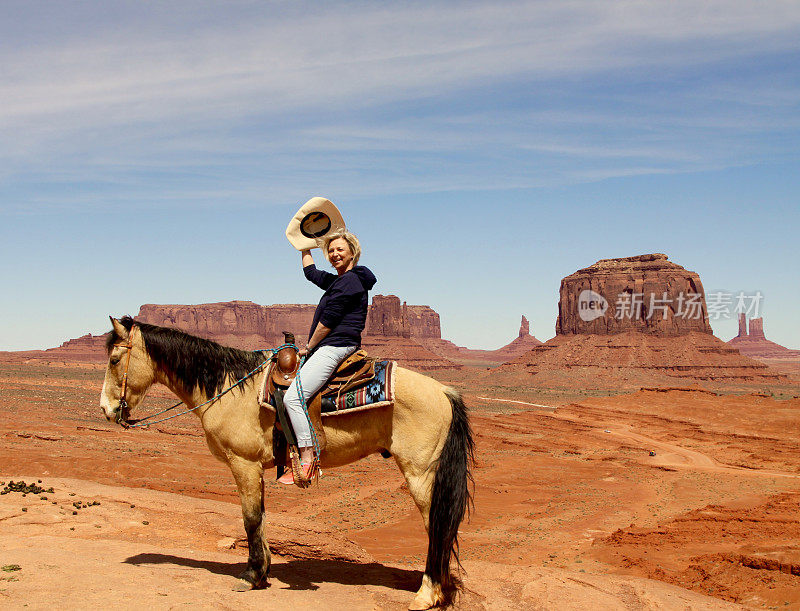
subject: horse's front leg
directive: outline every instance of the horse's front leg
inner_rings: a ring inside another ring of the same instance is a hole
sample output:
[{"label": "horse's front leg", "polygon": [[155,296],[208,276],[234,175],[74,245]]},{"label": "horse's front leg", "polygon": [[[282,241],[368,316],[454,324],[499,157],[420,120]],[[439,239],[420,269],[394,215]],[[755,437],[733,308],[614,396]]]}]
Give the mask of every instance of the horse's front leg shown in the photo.
[{"label": "horse's front leg", "polygon": [[239,583],[235,589],[240,590],[259,589],[268,586],[267,580],[271,563],[271,554],[267,543],[264,539],[262,530],[264,506],[263,495],[263,467],[259,462],[255,462],[236,457],[230,463],[230,467],[234,476],[239,492],[245,529],[247,537],[249,551],[247,567],[239,577]]}]

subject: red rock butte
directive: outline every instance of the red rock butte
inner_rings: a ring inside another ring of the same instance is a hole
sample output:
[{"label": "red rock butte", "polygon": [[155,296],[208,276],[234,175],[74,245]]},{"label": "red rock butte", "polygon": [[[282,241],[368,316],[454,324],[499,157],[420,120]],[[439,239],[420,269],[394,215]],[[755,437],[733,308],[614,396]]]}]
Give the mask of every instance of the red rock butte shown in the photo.
[{"label": "red rock butte", "polygon": [[409,306],[394,295],[375,295],[368,311],[366,327],[361,345],[373,356],[396,360],[405,366],[419,370],[431,370],[458,367],[455,363],[425,348],[418,340],[423,339],[439,339],[441,335],[439,315],[428,306]]},{"label": "red rock butte", "polygon": [[[285,304],[261,305],[246,300],[193,305],[175,304],[143,304],[135,319],[141,322],[173,328],[226,345],[248,350],[264,349],[281,345],[284,340],[283,331],[294,332],[298,345],[304,345],[316,306],[309,304]],[[458,366],[447,359],[430,351],[418,342],[423,339],[441,339],[439,314],[427,306],[402,305],[397,296],[376,295],[368,311],[367,325],[362,344],[373,356],[398,360],[405,366],[421,370],[443,369]],[[66,342],[59,347],[44,351],[30,351],[7,354],[30,358],[45,358],[84,361],[103,361],[107,358],[104,347],[107,334],[96,336],[89,334]]]},{"label": "red rock butte", "polygon": [[691,382],[717,383],[774,382],[786,379],[783,374],[741,354],[714,336],[710,328],[702,284],[697,274],[669,261],[665,254],[647,254],[633,257],[601,260],[564,278],[561,283],[556,337],[499,367],[493,374],[500,380],[525,384],[616,387],[620,385],[675,384],[675,377]]},{"label": "red rock butte", "polygon": [[[505,346],[493,351],[472,350],[460,347],[441,338],[440,315],[428,305],[410,305],[393,295],[374,295],[368,313],[362,345],[372,356],[397,360],[404,366],[419,370],[461,368],[463,364],[496,365],[520,355],[541,342],[529,334],[529,323],[523,315],[518,337]],[[262,305],[246,300],[192,305],[178,304],[143,304],[135,319],[141,322],[183,330],[188,333],[241,349],[254,350],[279,346],[284,342],[283,331],[293,332],[299,345],[305,344],[316,306],[309,304],[286,304]],[[101,362],[107,358],[104,347],[107,335],[87,335],[64,342],[61,346],[43,351],[25,351],[2,353],[3,358]]]},{"label": "red rock butte", "polygon": [[408,305],[394,295],[378,295],[374,295],[368,313],[365,333],[368,335],[412,338],[428,338],[441,339],[440,315],[427,305],[420,306]]},{"label": "red rock butte", "polygon": [[[556,323],[556,335],[585,334],[605,335],[635,331],[663,337],[684,335],[691,332],[712,333],[708,318],[702,283],[698,274],[669,261],[666,254],[657,253],[614,259],[603,259],[566,277],[561,281],[558,319]],[[591,301],[592,293],[600,296],[599,304]]]},{"label": "red rock butte", "polygon": [[437,338],[424,338],[419,341],[433,352],[459,363],[494,366],[518,357],[534,347],[543,343],[530,333],[530,324],[527,318],[523,315],[517,337],[510,343],[495,350],[477,350],[459,346],[450,341]]},{"label": "red rock butte", "polygon": [[737,336],[728,342],[729,346],[737,349],[742,354],[751,358],[764,359],[793,360],[800,359],[800,351],[790,349],[766,339],[763,327],[763,318],[750,318],[749,323],[749,332],[747,318],[745,313],[739,313],[739,331]]}]

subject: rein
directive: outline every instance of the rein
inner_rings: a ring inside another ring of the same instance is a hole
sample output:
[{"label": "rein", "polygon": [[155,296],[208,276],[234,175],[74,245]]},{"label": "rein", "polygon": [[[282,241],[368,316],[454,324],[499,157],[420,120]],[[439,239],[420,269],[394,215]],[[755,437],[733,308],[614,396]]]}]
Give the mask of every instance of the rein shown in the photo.
[{"label": "rein", "polygon": [[128,405],[126,399],[128,377],[128,373],[133,344],[133,337],[137,326],[133,325],[129,335],[127,344],[114,344],[115,347],[125,347],[127,350],[126,362],[123,375],[122,388],[119,405],[115,411],[116,415],[115,422],[121,424],[126,423],[125,412],[128,411]]},{"label": "rein", "polygon": [[257,350],[253,352],[272,353],[268,358],[249,373],[235,382],[229,387],[203,403],[197,406],[176,414],[157,420],[151,420],[158,416],[175,409],[184,404],[183,400],[170,407],[134,422],[128,422],[125,412],[129,410],[126,398],[128,372],[133,343],[133,334],[138,325],[133,325],[127,343],[114,344],[115,347],[123,347],[127,349],[126,361],[122,384],[122,390],[118,407],[115,411],[116,415],[115,422],[127,429],[145,427],[172,419],[192,412],[215,401],[235,388],[243,382],[262,370],[281,349],[289,347],[299,350],[294,343],[286,343],[274,349]]},{"label": "rein", "polygon": [[172,419],[192,412],[215,401],[235,388],[242,382],[248,379],[254,375],[264,367],[268,363],[270,359],[266,359],[264,362],[229,387],[203,403],[195,407],[173,415],[157,420],[151,420],[160,415],[177,408],[185,402],[181,401],[174,405],[166,409],[136,421],[137,422],[129,422],[123,419],[117,421],[125,428],[132,428],[145,427]]},{"label": "rein", "polygon": [[300,377],[300,369],[301,369],[306,357],[301,357],[296,375],[297,384],[296,385],[297,393],[307,420],[308,420],[310,430],[312,437],[315,456],[320,457],[321,451],[315,429],[312,423],[304,393],[303,394],[302,383]]}]

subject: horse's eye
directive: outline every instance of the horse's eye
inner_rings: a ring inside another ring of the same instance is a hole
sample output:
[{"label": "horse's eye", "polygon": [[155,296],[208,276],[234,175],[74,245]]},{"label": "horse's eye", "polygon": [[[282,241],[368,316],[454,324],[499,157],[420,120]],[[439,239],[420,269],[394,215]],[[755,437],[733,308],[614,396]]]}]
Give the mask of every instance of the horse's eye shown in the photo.
[{"label": "horse's eye", "polygon": [[111,358],[110,361],[111,365],[116,365],[120,362],[120,358],[118,357],[113,357],[115,358]]}]

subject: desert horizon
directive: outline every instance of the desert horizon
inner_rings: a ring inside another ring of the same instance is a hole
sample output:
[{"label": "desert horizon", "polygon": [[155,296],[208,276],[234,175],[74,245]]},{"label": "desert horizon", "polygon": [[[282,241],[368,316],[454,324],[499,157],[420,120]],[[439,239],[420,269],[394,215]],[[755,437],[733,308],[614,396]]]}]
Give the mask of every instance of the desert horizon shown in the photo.
[{"label": "desert horizon", "polygon": [[[798,608],[800,510],[800,355],[765,339],[761,319],[742,319],[738,340],[726,343],[712,335],[702,297],[699,318],[684,321],[672,310],[662,318],[601,316],[593,309],[582,317],[578,301],[585,282],[594,287],[594,301],[647,277],[650,288],[666,295],[700,279],[680,267],[650,256],[623,260],[563,281],[556,337],[540,343],[523,315],[517,337],[497,351],[469,350],[442,339],[438,313],[426,306],[409,306],[392,294],[373,297],[362,344],[372,356],[391,359],[458,389],[469,407],[476,444],[474,507],[460,532],[463,589],[457,598],[457,608],[688,608]],[[247,548],[231,473],[206,450],[201,422],[192,414],[136,430],[125,430],[102,417],[97,402],[106,362],[105,336],[85,336],[50,351],[0,352],[0,394],[6,415],[0,428],[3,450],[1,511],[16,535],[3,535],[9,579],[4,593],[22,604],[17,578],[35,574],[44,588],[23,598],[35,606],[49,600],[68,606],[106,601],[103,573],[110,566],[125,579],[111,591],[129,606],[192,603],[201,587],[208,605],[236,606],[278,608],[290,603],[404,609],[421,576],[426,546],[425,530],[394,461],[375,454],[360,462],[329,470],[307,491],[265,482],[265,532],[274,556],[269,588],[249,593],[230,593],[230,585],[246,560]],[[288,325],[307,326],[314,306],[290,305],[263,306],[242,301],[192,306],[142,306],[137,321],[176,328],[248,350]],[[164,408],[175,398],[160,385],[137,410],[137,418]],[[67,559],[76,554],[91,556],[91,574],[81,571]]]},{"label": "desert horizon", "polygon": [[0,602],[1,608],[270,609],[657,610],[800,609],[800,284],[795,266],[800,256],[800,3],[739,0],[382,2],[239,0],[139,2],[5,0],[0,3],[0,448]]}]

